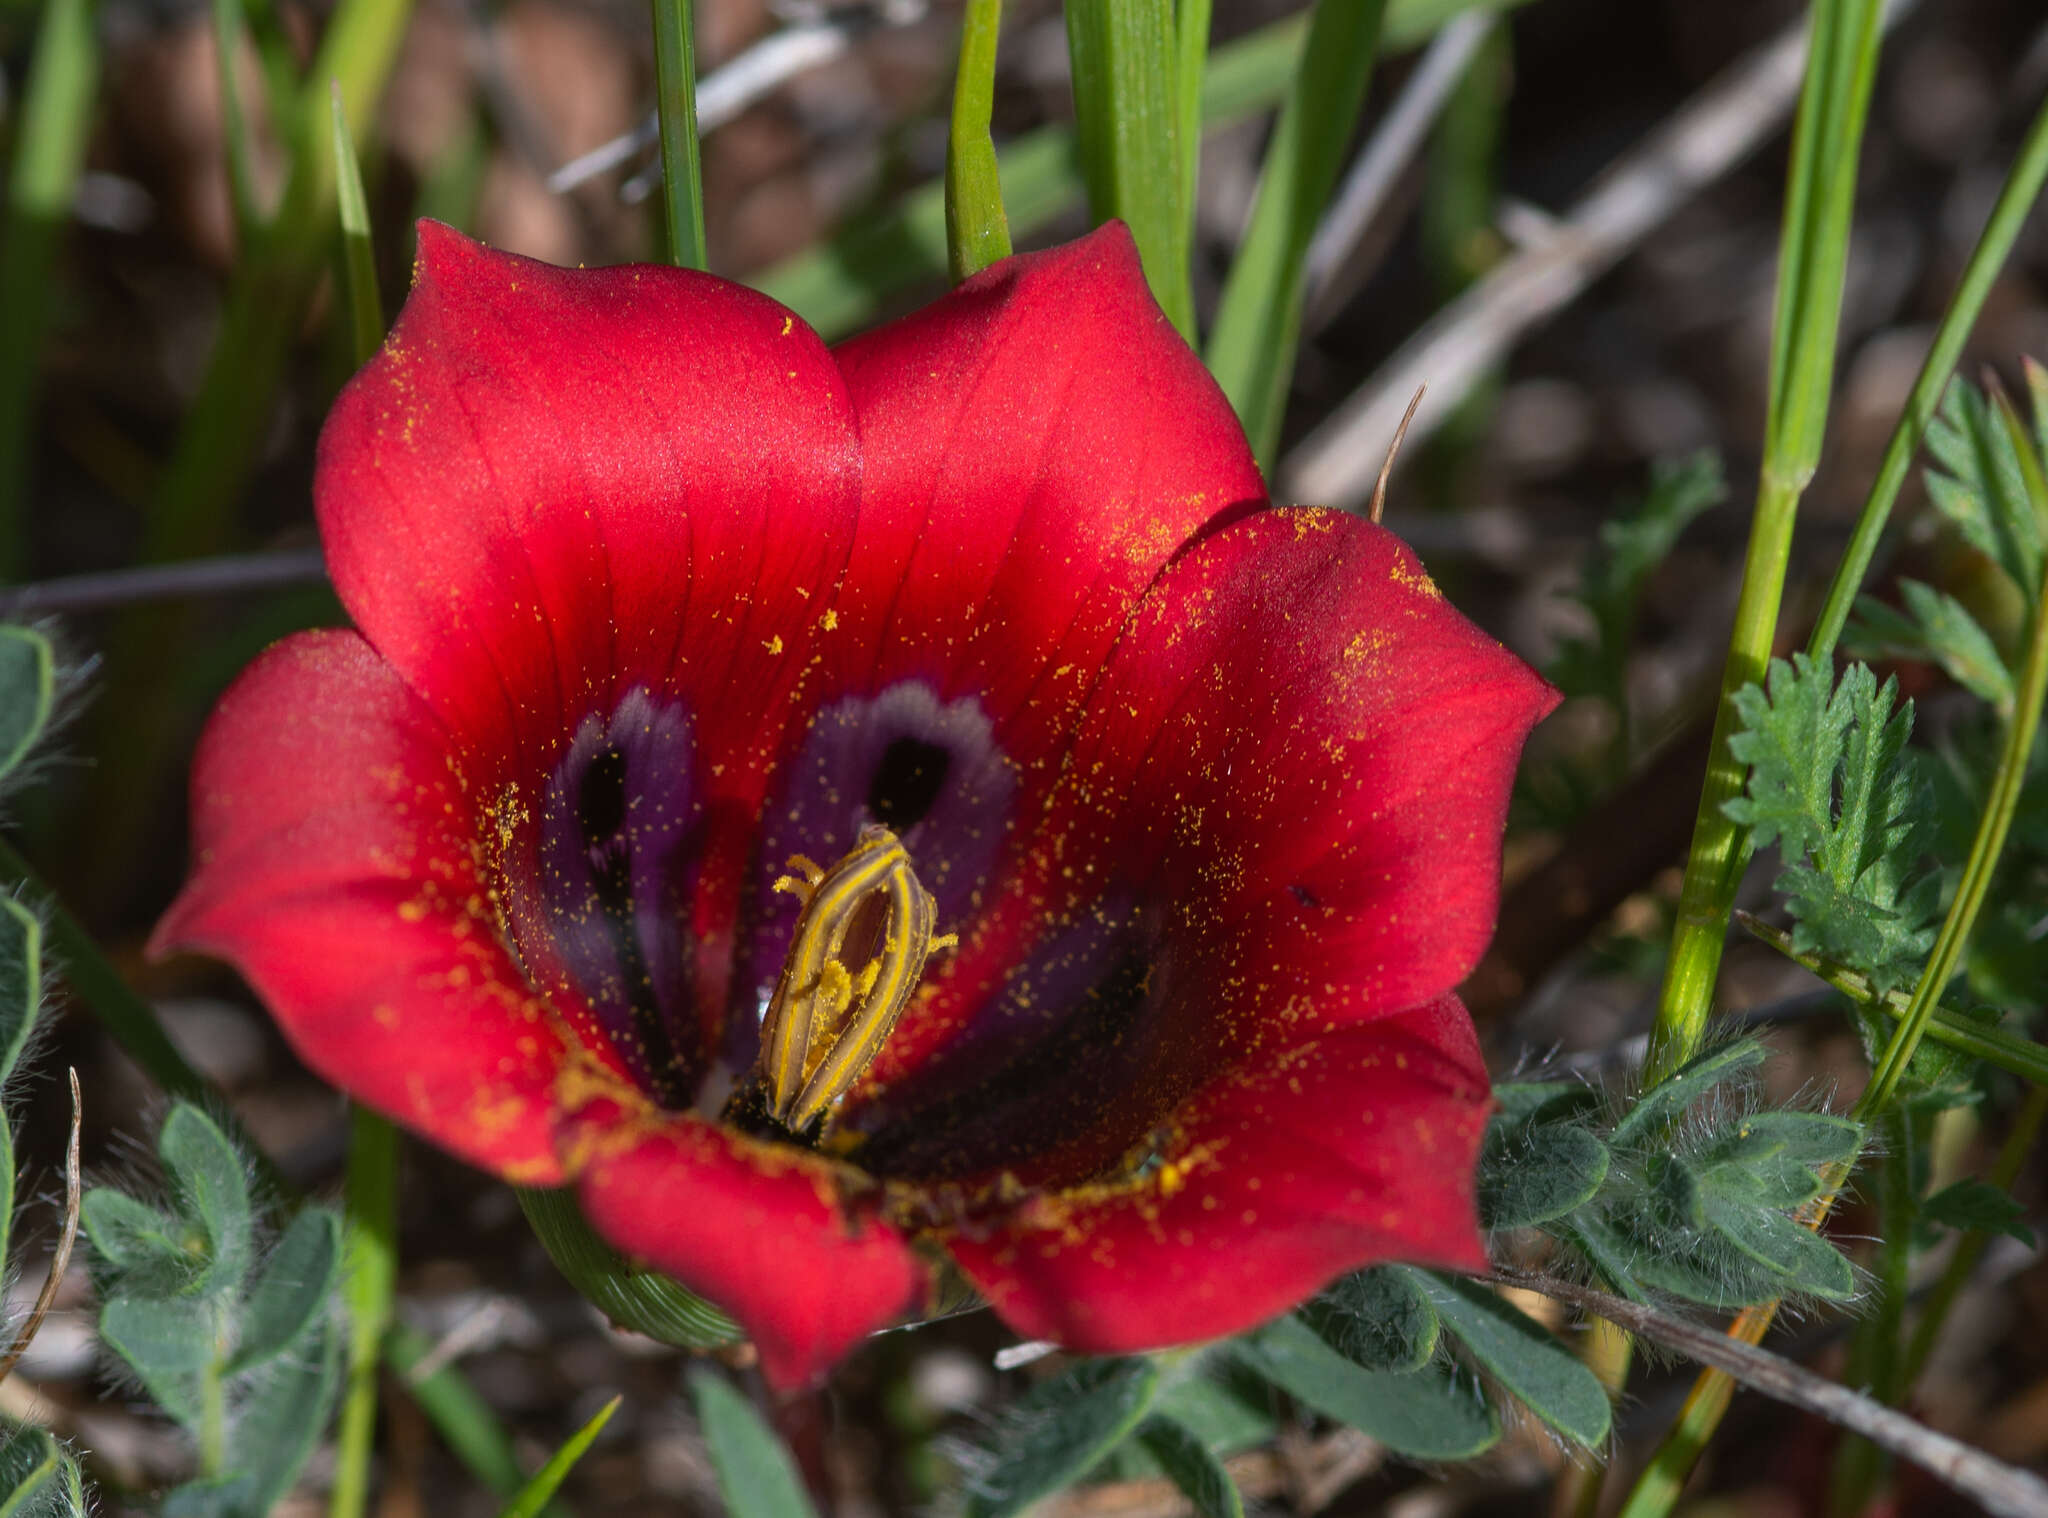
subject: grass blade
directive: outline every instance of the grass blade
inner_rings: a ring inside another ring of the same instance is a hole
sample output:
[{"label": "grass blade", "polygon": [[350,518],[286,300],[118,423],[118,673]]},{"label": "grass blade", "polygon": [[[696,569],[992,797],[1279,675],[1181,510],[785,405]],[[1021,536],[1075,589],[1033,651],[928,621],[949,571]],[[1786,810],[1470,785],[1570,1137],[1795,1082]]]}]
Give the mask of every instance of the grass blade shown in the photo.
[{"label": "grass blade", "polygon": [[352,352],[357,363],[367,362],[383,341],[384,326],[366,197],[360,168],[349,132],[340,88],[337,82],[331,84],[332,138],[335,157],[338,212],[341,226],[346,302],[352,337]]},{"label": "grass blade", "polygon": [[37,366],[52,309],[51,273],[82,167],[100,74],[91,0],[47,0],[15,129],[16,144],[8,187],[5,235],[0,241],[0,584],[20,578],[27,564],[22,509],[26,490]]},{"label": "grass blade", "polygon": [[[355,1518],[367,1511],[376,1423],[380,1351],[391,1319],[397,1260],[397,1186],[398,1132],[385,1118],[362,1107],[352,1107],[346,1186],[346,1293],[349,1335],[342,1406],[338,1429],[335,1478],[330,1499],[330,1518]],[[555,1489],[550,1484],[527,1513],[535,1511]]]},{"label": "grass blade", "polygon": [[[879,316],[892,296],[944,279],[948,268],[943,186],[922,186],[892,208],[854,221],[823,246],[795,256],[754,277],[756,287],[794,309],[830,341],[847,335]],[[1201,118],[1210,127],[1226,125],[1279,103],[1306,40],[1306,23],[1292,19],[1268,26],[1216,52],[1202,81]],[[1077,204],[1084,192],[1073,130],[1057,125],[1025,134],[996,154],[1011,229],[1016,236],[1029,237]]]},{"label": "grass blade", "polygon": [[1174,87],[1178,71],[1172,0],[1068,0],[1065,10],[1082,172],[1094,221],[1122,218],[1131,229],[1148,282],[1162,309],[1191,343],[1195,336],[1193,302],[1188,270],[1190,226],[1181,205],[1182,168]]},{"label": "grass blade", "polygon": [[1202,127],[1203,83],[1208,57],[1212,17],[1212,0],[1179,0],[1175,19],[1176,69],[1174,95],[1180,175],[1180,206],[1187,230],[1188,246],[1192,249],[1198,190]]},{"label": "grass blade", "polygon": [[968,0],[951,116],[944,187],[949,272],[956,283],[1013,252],[1003,204],[998,161],[990,132],[996,59],[1002,0]]},{"label": "grass blade", "polygon": [[240,0],[211,0],[226,166],[238,248],[248,248],[257,235],[262,221],[254,174],[254,150],[241,97],[239,65],[246,33]]},{"label": "grass blade", "polygon": [[563,1444],[503,1511],[500,1518],[536,1518],[575,1465],[615,1413],[623,1400],[623,1395],[616,1395]]},{"label": "grass blade", "polygon": [[652,0],[665,222],[669,259],[681,268],[704,269],[707,265],[700,148],[696,113],[693,11],[692,0]]},{"label": "grass blade", "polygon": [[1304,262],[1360,111],[1379,44],[1386,0],[1317,0],[1301,68],[1266,157],[1250,227],[1227,280],[1207,352],[1209,366],[1232,401],[1262,465],[1269,465],[1277,447],[1302,316]]}]

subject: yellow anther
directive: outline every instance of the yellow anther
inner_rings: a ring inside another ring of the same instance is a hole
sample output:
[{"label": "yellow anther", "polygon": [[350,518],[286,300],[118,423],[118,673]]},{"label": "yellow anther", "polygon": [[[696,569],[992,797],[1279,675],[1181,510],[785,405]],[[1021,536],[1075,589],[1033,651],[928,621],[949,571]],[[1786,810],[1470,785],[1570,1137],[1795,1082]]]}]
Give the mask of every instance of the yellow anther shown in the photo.
[{"label": "yellow anther", "polygon": [[[788,862],[806,878],[780,877],[774,887],[800,895],[804,903],[779,980],[762,1021],[760,1075],[769,1112],[790,1130],[802,1132],[846,1092],[873,1061],[906,1007],[932,951],[955,944],[953,935],[933,936],[936,902],[919,884],[904,846],[887,828],[868,826],[849,854],[826,870],[798,855]],[[862,961],[859,972],[848,971],[847,960]]]}]

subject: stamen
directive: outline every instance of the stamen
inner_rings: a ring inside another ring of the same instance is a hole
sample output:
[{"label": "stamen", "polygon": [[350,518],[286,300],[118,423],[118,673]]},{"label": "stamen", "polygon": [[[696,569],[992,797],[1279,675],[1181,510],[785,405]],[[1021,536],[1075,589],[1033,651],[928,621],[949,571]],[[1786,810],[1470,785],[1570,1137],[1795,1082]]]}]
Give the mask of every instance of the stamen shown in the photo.
[{"label": "stamen", "polygon": [[877,1055],[904,1010],[932,952],[958,944],[954,934],[933,936],[935,902],[918,881],[905,849],[889,828],[865,826],[854,849],[827,870],[798,855],[788,863],[804,877],[781,876],[773,888],[797,894],[804,902],[781,974],[762,1023],[760,1077],[768,1113],[792,1132],[802,1132],[849,1090]]}]

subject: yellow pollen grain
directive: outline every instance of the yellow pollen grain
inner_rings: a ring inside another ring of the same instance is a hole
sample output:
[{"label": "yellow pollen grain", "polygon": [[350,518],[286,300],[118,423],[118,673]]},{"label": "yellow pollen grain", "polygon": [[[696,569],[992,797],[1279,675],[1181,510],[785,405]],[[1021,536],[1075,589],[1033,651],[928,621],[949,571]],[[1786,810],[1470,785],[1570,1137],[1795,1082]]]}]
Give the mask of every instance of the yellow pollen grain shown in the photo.
[{"label": "yellow pollen grain", "polygon": [[775,635],[764,641],[764,647],[770,655],[780,655],[784,650],[784,643],[780,635]]}]

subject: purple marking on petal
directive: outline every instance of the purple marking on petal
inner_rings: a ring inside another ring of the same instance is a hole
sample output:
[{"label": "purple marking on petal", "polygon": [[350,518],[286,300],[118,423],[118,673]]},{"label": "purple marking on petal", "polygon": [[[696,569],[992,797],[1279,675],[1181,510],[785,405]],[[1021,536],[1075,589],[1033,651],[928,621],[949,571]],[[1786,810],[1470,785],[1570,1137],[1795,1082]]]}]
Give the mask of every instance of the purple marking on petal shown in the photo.
[{"label": "purple marking on petal", "polygon": [[942,704],[923,682],[901,682],[871,697],[849,697],[822,708],[813,719],[764,816],[749,895],[742,914],[726,1049],[736,1071],[750,1067],[758,1049],[758,1024],[780,971],[802,903],[771,888],[795,854],[827,867],[851,850],[863,825],[878,821],[902,839],[923,886],[935,899],[938,931],[956,931],[982,899],[1008,829],[1019,781],[1015,764],[995,745],[991,723],[973,696]]},{"label": "purple marking on petal", "polygon": [[690,783],[693,758],[689,717],[681,708],[634,687],[606,720],[595,714],[583,720],[565,757],[550,775],[542,799],[538,854],[540,913],[515,913],[528,930],[546,932],[572,983],[642,1086],[666,1105],[683,1106],[701,1068],[703,1054],[691,1005],[685,911],[698,841],[699,806]]},{"label": "purple marking on petal", "polygon": [[866,1136],[853,1161],[877,1176],[923,1180],[958,1178],[1018,1164],[1090,1135],[1105,1157],[1119,1153],[1155,1123],[1158,1113],[1140,1088],[1159,1067],[1175,965],[1151,915],[1123,900],[1100,903],[1077,921],[1051,928],[1007,978],[1001,992],[980,1010],[960,1036],[919,1069],[840,1118],[845,1126]]}]

